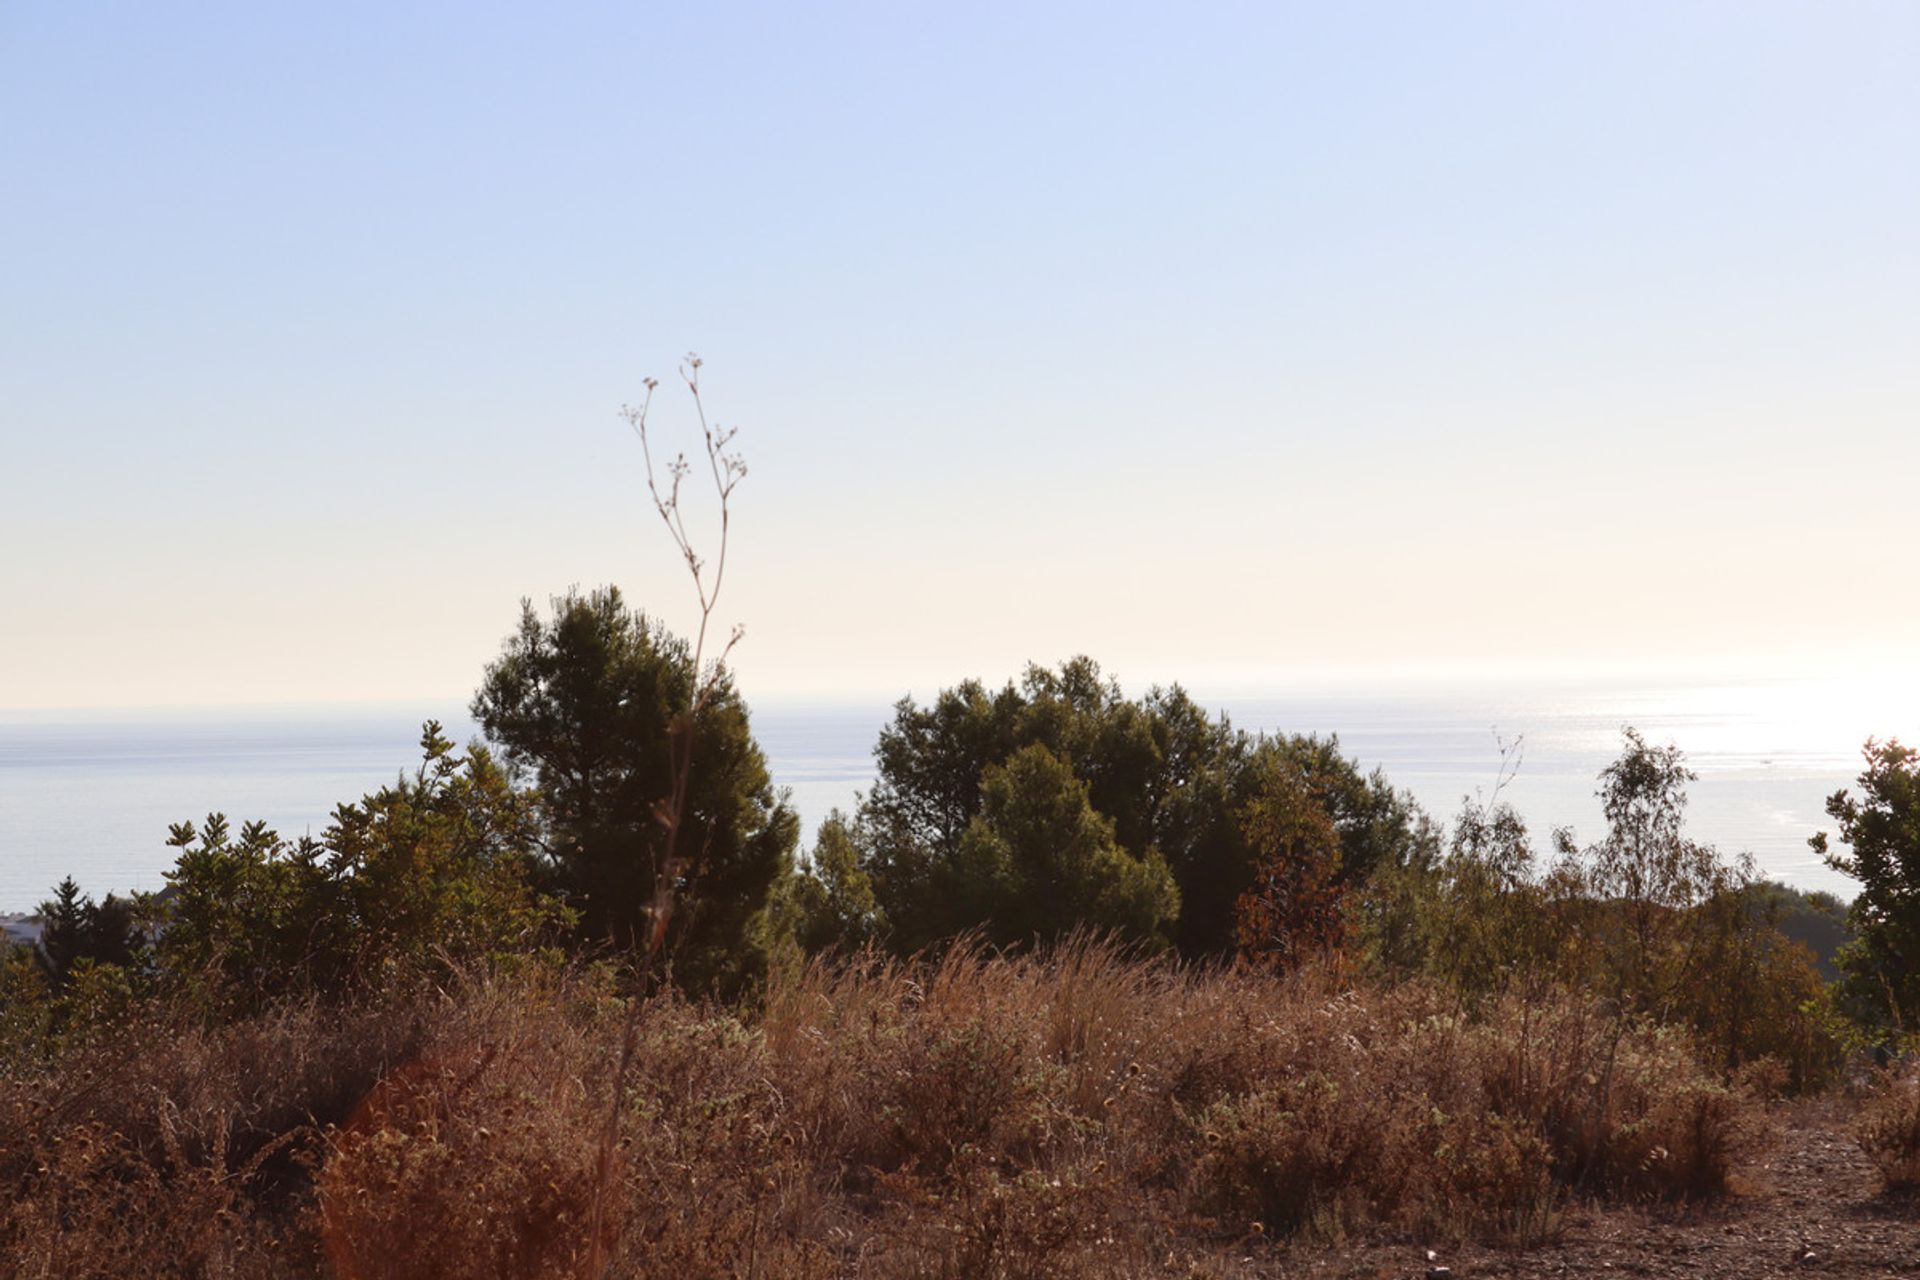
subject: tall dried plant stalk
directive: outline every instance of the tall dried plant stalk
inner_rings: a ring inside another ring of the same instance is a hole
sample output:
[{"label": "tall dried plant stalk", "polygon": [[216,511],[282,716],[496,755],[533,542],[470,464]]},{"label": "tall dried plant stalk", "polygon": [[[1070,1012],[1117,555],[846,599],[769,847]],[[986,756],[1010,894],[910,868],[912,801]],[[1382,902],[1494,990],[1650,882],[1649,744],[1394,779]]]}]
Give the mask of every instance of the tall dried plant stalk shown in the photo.
[{"label": "tall dried plant stalk", "polygon": [[700,387],[701,357],[690,353],[678,369],[692,399],[701,433],[707,473],[718,502],[717,550],[711,565],[698,552],[686,519],[685,484],[695,467],[681,451],[662,467],[656,466],[648,419],[658,379],[644,379],[645,394],[638,406],[622,406],[621,414],[641,442],[649,496],[692,580],[699,609],[691,662],[693,685],[687,708],[675,717],[669,732],[670,790],[653,812],[665,831],[662,848],[649,867],[653,882],[644,947],[637,948],[633,991],[628,1008],[609,1110],[597,1159],[590,1239],[584,1275],[599,1278],[608,1267],[606,1212],[613,1185],[622,1106],[636,1048],[645,984],[655,975],[668,952],[668,934],[684,885],[697,878],[703,858],[687,858],[682,849],[697,727],[704,710],[724,681],[727,660],[745,633],[735,624],[717,656],[709,664],[706,651],[726,573],[732,494],[748,472],[743,458],[732,446],[738,428],[721,428],[709,420]]}]

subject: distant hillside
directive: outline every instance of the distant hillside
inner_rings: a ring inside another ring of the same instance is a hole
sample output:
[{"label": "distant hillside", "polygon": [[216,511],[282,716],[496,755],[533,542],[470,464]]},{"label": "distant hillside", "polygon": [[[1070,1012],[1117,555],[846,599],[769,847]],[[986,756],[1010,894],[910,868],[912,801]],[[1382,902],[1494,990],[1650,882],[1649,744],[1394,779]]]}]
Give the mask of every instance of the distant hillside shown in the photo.
[{"label": "distant hillside", "polygon": [[1774,881],[1763,881],[1756,888],[1760,906],[1778,913],[1777,928],[1788,938],[1803,943],[1814,953],[1819,971],[1830,982],[1840,975],[1835,960],[1838,950],[1855,937],[1847,922],[1847,905],[1835,896],[1821,891],[1804,892]]}]

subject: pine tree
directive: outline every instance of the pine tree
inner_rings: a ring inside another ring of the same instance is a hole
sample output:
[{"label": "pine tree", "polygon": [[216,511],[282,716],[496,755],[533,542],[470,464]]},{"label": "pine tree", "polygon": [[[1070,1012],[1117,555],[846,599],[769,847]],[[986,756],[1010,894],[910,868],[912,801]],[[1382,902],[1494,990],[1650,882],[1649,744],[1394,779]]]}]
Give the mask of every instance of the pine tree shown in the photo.
[{"label": "pine tree", "polygon": [[37,959],[55,986],[63,984],[72,965],[86,953],[94,907],[90,898],[83,897],[76,882],[69,875],[59,883],[52,898],[38,907],[43,929],[36,950]]}]

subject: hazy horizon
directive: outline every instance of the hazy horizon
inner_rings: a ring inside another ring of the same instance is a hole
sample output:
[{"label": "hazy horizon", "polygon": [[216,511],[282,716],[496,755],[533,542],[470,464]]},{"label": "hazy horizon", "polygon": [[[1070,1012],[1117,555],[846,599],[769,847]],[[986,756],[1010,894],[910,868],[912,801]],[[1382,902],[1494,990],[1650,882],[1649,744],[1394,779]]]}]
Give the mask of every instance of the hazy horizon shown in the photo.
[{"label": "hazy horizon", "polygon": [[[1249,731],[1333,734],[1363,769],[1380,768],[1437,820],[1451,822],[1464,795],[1489,793],[1501,770],[1496,735],[1519,746],[1518,769],[1504,790],[1543,848],[1552,829],[1564,824],[1588,841],[1603,827],[1595,790],[1600,770],[1619,753],[1621,728],[1634,724],[1655,744],[1677,744],[1699,776],[1690,788],[1688,833],[1731,854],[1751,850],[1763,873],[1799,887],[1851,894],[1853,883],[1822,865],[1806,846],[1807,836],[1832,827],[1823,803],[1834,790],[1853,787],[1866,735],[1920,737],[1920,698],[1888,698],[1861,684],[1779,681],[1737,685],[1615,683],[1527,686],[1509,682],[1470,688],[1442,685],[1399,689],[1191,690],[1199,703]],[[385,784],[413,761],[420,722],[436,716],[458,741],[477,731],[459,699],[288,707],[0,711],[0,909],[20,909],[40,900],[61,874],[74,873],[91,892],[159,887],[168,860],[167,825],[220,809],[237,822],[259,818],[289,837],[323,830],[334,805]],[[873,745],[897,695],[779,698],[748,696],[752,723],[777,787],[790,787],[805,847],[830,808],[850,809],[874,778]]]},{"label": "hazy horizon", "polygon": [[[1017,682],[1030,665],[1048,666],[1078,655],[1090,657],[1130,695],[1177,685],[1195,696],[1390,695],[1424,696],[1437,692],[1497,696],[1505,692],[1678,691],[1716,689],[1813,689],[1825,694],[1843,690],[1851,710],[1870,704],[1889,706],[1889,733],[1920,737],[1920,721],[1905,729],[1900,723],[1920,715],[1920,665],[1896,654],[1823,658],[1703,660],[1688,664],[1582,664],[1548,660],[1380,666],[1331,665],[1264,671],[1254,668],[1225,669],[1200,662],[1144,674],[1103,661],[1099,653],[1086,650],[1031,658],[1003,668],[964,667],[894,683],[770,686],[753,681],[736,662],[729,667],[748,705],[796,706],[910,698],[922,701],[963,681],[976,680],[990,688]],[[484,661],[463,688],[451,687],[400,695],[167,702],[23,702],[0,705],[0,719],[146,717],[244,717],[251,713],[302,713],[466,706],[479,683]]]}]

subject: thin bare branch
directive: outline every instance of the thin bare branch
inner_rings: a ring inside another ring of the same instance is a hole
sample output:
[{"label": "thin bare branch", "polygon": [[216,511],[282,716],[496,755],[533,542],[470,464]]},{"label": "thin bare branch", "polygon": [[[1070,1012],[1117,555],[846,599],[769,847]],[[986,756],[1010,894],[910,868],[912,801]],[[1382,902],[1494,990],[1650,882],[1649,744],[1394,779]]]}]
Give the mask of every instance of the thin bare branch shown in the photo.
[{"label": "thin bare branch", "polygon": [[614,1161],[619,1139],[621,1107],[636,1048],[644,980],[655,974],[670,948],[670,927],[681,906],[683,880],[690,885],[703,871],[713,834],[709,826],[697,859],[691,866],[678,854],[686,813],[698,721],[713,695],[724,684],[727,661],[745,633],[737,624],[711,665],[706,660],[708,634],[724,582],[730,536],[730,499],[747,470],[743,457],[730,449],[738,429],[717,429],[709,421],[700,388],[701,357],[690,353],[679,368],[693,401],[719,510],[716,554],[711,579],[687,529],[682,486],[692,469],[683,451],[660,468],[656,467],[649,432],[649,414],[657,379],[645,379],[646,394],[638,409],[623,406],[622,415],[640,439],[649,495],[692,579],[698,604],[698,619],[692,652],[689,709],[669,727],[670,794],[656,812],[666,832],[659,853],[649,859],[652,888],[644,949],[636,958],[636,985],[629,1005],[607,1121],[598,1155],[590,1245],[583,1274],[597,1280],[608,1267],[605,1210],[614,1181]]}]

